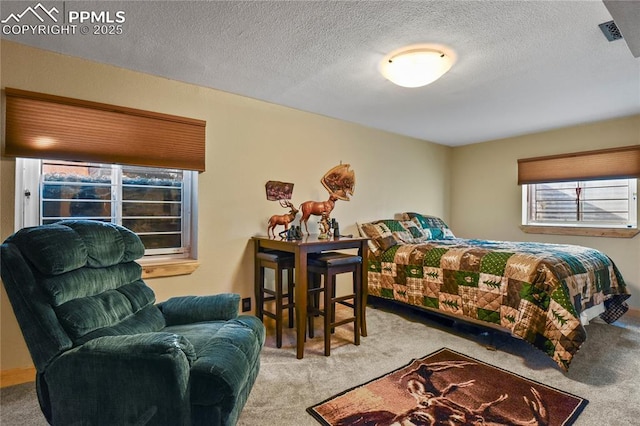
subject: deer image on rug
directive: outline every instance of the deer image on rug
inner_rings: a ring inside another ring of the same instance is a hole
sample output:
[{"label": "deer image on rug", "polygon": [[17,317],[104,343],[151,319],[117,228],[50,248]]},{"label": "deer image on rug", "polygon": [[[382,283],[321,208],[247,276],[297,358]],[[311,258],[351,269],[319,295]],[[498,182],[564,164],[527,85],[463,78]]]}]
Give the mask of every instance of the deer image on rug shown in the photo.
[{"label": "deer image on rug", "polygon": [[336,424],[342,426],[358,424],[423,425],[450,424],[450,419],[455,419],[455,424],[470,425],[507,424],[517,426],[548,426],[548,414],[545,404],[540,398],[540,394],[531,386],[531,390],[535,401],[523,396],[525,402],[532,412],[531,419],[522,420],[492,412],[490,408],[509,398],[509,393],[504,393],[494,400],[482,403],[477,407],[468,407],[448,397],[451,393],[463,387],[473,386],[477,380],[472,379],[461,383],[451,383],[440,391],[431,380],[434,373],[454,368],[463,368],[468,365],[476,365],[472,362],[460,361],[448,361],[421,365],[414,370],[401,377],[401,383],[416,400],[416,406],[398,415],[388,411],[377,411],[365,413],[357,413],[341,420]]},{"label": "deer image on rug", "polygon": [[587,403],[586,400],[514,374],[447,349],[442,349],[436,352],[375,380],[342,393],[307,410],[317,420],[324,425],[339,426],[370,426],[449,425],[453,424],[470,426],[491,425],[536,426],[560,426],[572,424]]}]

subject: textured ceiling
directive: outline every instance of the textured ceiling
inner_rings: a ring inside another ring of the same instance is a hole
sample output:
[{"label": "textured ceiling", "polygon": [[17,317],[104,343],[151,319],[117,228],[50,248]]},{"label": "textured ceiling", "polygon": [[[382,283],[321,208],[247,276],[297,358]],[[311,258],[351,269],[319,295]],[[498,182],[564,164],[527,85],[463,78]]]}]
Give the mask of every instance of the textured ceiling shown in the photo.
[{"label": "textured ceiling", "polygon": [[[625,40],[608,42],[597,25],[613,18],[602,0],[584,1],[203,1],[55,2],[41,1],[45,6],[58,5],[60,10],[125,11],[124,34],[108,36],[82,35],[57,36],[1,35],[14,41],[78,57],[213,88],[451,146],[473,143],[640,113],[640,60],[633,56]],[[401,46],[417,43],[445,44],[455,51],[458,59],[449,73],[431,85],[413,90],[396,86],[381,77],[376,66],[385,54]],[[0,11],[2,19],[38,2],[1,2]],[[640,9],[640,2],[627,2],[623,7]]]}]

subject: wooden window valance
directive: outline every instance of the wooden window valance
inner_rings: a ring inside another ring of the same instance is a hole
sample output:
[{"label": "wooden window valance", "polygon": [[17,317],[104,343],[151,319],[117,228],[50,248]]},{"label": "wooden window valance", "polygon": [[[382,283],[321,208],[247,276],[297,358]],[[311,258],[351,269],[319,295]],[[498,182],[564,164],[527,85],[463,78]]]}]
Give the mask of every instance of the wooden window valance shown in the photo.
[{"label": "wooden window valance", "polygon": [[105,104],[14,89],[5,88],[6,100],[5,143],[3,154],[7,156],[86,161],[201,171],[205,171],[205,121]]},{"label": "wooden window valance", "polygon": [[550,156],[522,159],[518,159],[518,185],[525,184],[568,181],[608,179],[640,178],[640,145],[631,146]]}]

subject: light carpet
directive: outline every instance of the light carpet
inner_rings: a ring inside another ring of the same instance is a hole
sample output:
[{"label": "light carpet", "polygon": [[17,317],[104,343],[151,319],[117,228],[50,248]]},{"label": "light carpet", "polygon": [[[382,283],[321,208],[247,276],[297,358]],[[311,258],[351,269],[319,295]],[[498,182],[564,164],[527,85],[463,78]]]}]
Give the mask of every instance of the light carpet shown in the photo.
[{"label": "light carpet", "polygon": [[[596,320],[586,327],[589,337],[574,359],[567,373],[562,372],[550,358],[527,343],[501,334],[495,335],[477,332],[469,327],[451,326],[413,311],[401,309],[399,313],[367,307],[368,337],[362,338],[359,347],[352,344],[349,326],[339,327],[333,339],[330,358],[323,355],[323,336],[318,329],[315,339],[308,339],[304,359],[296,360],[294,331],[285,327],[282,349],[276,348],[273,326],[268,322],[268,340],[262,353],[260,373],[238,422],[240,426],[278,425],[283,426],[317,426],[318,422],[304,410],[346,389],[372,380],[384,373],[406,365],[412,360],[445,347],[528,378],[585,398],[590,401],[575,423],[576,426],[637,426],[640,416],[640,319],[626,316],[612,325]],[[2,389],[0,395],[0,424],[16,426],[26,425],[34,426],[46,424],[39,410],[33,382]],[[486,350],[488,344],[496,345],[498,351]]]}]

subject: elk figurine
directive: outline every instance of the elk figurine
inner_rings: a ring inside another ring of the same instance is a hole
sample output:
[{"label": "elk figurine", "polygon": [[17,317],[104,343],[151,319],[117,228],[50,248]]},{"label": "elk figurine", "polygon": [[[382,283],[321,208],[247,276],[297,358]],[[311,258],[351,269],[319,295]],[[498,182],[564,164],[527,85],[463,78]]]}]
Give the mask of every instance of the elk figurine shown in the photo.
[{"label": "elk figurine", "polygon": [[279,204],[285,208],[289,208],[290,210],[288,214],[276,215],[271,216],[268,222],[268,231],[267,233],[269,237],[271,233],[275,239],[275,236],[274,228],[279,225],[284,225],[286,231],[287,231],[291,222],[293,222],[296,216],[299,211],[290,201],[285,201],[283,205],[282,199]]},{"label": "elk figurine", "polygon": [[308,235],[309,233],[307,225],[309,219],[311,215],[320,216],[324,216],[328,219],[333,209],[338,198],[334,193],[331,193],[329,199],[326,201],[321,202],[311,201],[307,201],[301,204],[300,209],[302,212],[302,216],[300,220],[301,226],[304,222],[305,229]]}]

